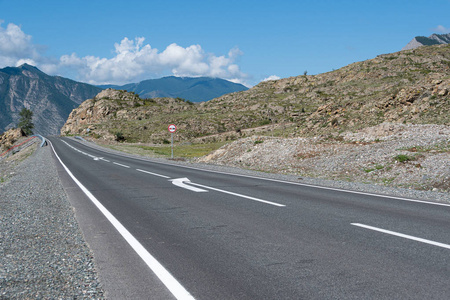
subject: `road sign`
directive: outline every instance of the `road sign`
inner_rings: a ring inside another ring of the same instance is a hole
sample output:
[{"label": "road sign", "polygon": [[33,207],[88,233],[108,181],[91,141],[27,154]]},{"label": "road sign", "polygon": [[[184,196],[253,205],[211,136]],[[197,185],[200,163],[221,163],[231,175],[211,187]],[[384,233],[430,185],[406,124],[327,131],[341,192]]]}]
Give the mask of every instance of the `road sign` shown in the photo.
[{"label": "road sign", "polygon": [[176,131],[177,129],[176,125],[172,124],[171,123],[168,127],[168,129],[171,134],[171,158],[173,158],[173,135]]},{"label": "road sign", "polygon": [[176,125],[172,124],[170,124],[168,128],[169,132],[174,133],[175,133],[177,129]]}]

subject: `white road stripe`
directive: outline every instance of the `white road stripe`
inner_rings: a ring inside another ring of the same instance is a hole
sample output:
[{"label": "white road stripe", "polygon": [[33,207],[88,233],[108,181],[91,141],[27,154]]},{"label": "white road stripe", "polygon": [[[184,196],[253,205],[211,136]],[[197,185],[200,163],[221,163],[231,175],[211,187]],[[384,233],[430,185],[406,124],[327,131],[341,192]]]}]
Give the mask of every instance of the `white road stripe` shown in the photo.
[{"label": "white road stripe", "polygon": [[[179,165],[171,163],[158,162],[147,159],[133,157],[133,159],[149,162],[149,161],[156,164],[168,165],[177,167],[190,169],[197,170],[205,172],[221,174],[254,179],[276,182],[293,185],[309,187],[320,189],[328,190],[332,190],[341,192],[357,194],[397,200],[424,204],[442,206],[446,207],[450,207],[450,203],[443,203],[426,201],[394,196],[379,194],[349,190],[338,188],[329,187],[310,184],[291,181],[268,178],[256,176],[225,172],[213,170],[204,169],[199,167],[195,167]],[[130,158],[130,156],[118,153],[115,153],[115,155]],[[106,152],[102,150],[98,151]]]},{"label": "white road stripe", "polygon": [[86,195],[111,223],[128,243],[168,289],[175,297],[177,299],[181,300],[187,299],[185,300],[196,299],[160,264],[139,242],[116,218],[94,197],[90,191],[86,189],[63,163],[57,154],[51,143],[50,143],[56,156],[63,167],[69,175]]},{"label": "white road stripe", "polygon": [[136,169],[137,171],[145,173],[156,176],[164,178],[169,179],[170,177],[163,175],[147,171],[139,169]]},{"label": "white road stripe", "polygon": [[[446,207],[450,207],[450,203],[445,203],[433,202],[408,198],[365,192],[344,189],[310,184],[291,181],[269,178],[257,176],[240,174],[206,169],[198,167],[179,165],[171,163],[159,162],[141,158],[133,157],[133,159],[149,162],[157,164],[166,165],[189,169],[202,171],[205,172],[221,174],[254,179],[281,183],[293,185],[309,187],[326,190],[330,190],[348,193],[364,195],[397,200],[424,204],[442,206]],[[118,153],[115,153],[115,155],[130,158],[130,156]],[[98,151],[106,152],[102,150]]]},{"label": "white road stripe", "polygon": [[122,167],[129,168],[131,167],[126,165],[125,165],[115,162],[112,163],[114,164]]},{"label": "white road stripe", "polygon": [[194,185],[208,189],[224,193],[240,197],[252,200],[280,207],[285,207],[286,205],[278,203],[265,200],[253,197],[240,194],[223,190],[195,183],[191,182],[188,182],[192,185]]},{"label": "white road stripe", "polygon": [[383,229],[366,225],[358,223],[351,223],[351,226],[352,225],[364,228],[371,230],[380,232],[408,239],[428,244],[448,249],[450,249],[450,245],[433,241],[408,235],[396,232]]}]

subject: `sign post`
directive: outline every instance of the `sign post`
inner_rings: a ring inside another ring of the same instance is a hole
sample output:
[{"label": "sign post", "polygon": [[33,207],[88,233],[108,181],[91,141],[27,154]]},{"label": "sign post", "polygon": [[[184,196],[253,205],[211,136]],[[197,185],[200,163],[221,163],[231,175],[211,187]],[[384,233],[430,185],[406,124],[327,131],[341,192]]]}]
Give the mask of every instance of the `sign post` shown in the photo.
[{"label": "sign post", "polygon": [[173,135],[176,131],[177,129],[176,125],[172,124],[171,123],[168,127],[168,129],[171,134],[171,157],[173,160]]}]

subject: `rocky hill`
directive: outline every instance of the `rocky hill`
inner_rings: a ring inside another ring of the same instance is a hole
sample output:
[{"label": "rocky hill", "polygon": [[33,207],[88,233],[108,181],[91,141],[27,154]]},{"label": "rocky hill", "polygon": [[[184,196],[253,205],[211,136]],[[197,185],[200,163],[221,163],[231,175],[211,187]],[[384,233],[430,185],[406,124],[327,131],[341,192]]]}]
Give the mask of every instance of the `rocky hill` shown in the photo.
[{"label": "rocky hill", "polygon": [[52,134],[57,134],[72,110],[85,100],[94,96],[102,90],[93,86],[57,76],[50,76],[42,72],[38,68],[25,64],[19,67],[9,67],[0,69],[0,133],[17,125],[19,118],[19,113],[24,107],[33,110],[33,122],[35,126],[34,132],[45,135]]},{"label": "rocky hill", "polygon": [[144,80],[138,83],[133,83],[120,86],[109,85],[99,86],[103,88],[111,88],[121,90],[125,90],[137,93],[140,97],[145,98],[167,97],[172,98],[182,98],[194,102],[207,101],[229,93],[247,90],[248,88],[241,84],[234,83],[220,78],[200,77],[193,78],[189,77],[180,77],[170,76],[157,79]]},{"label": "rocky hill", "polygon": [[[219,149],[203,157],[196,159],[197,162],[219,165],[223,165],[263,171],[271,173],[294,174],[301,177],[321,179],[343,182],[353,182],[368,183],[392,187],[399,187],[418,190],[424,190],[448,193],[450,189],[450,126],[425,124],[417,125],[385,122],[379,125],[362,129],[356,132],[347,131],[338,135],[311,137],[281,138],[262,136],[253,136],[241,139],[225,145]],[[450,201],[449,195],[443,195],[443,199]],[[414,198],[420,196],[410,195]]]},{"label": "rocky hill", "polygon": [[231,140],[257,133],[284,137],[328,135],[338,134],[348,130],[353,131],[387,122],[450,125],[450,94],[450,45],[437,45],[383,55],[366,61],[355,63],[334,71],[317,75],[304,75],[272,81],[263,82],[246,91],[228,94],[210,101],[199,103],[193,103],[167,98],[140,99],[137,94],[111,90],[104,91],[92,99],[86,101],[71,113],[60,133],[65,134],[85,134],[89,127],[89,134],[94,137],[113,141],[119,132],[123,140],[131,142],[163,143],[168,137],[167,127],[171,122],[178,126],[175,140],[196,142],[214,140]]},{"label": "rocky hill", "polygon": [[422,36],[418,36],[412,39],[402,50],[408,50],[417,48],[421,46],[426,46],[442,44],[449,44],[450,42],[450,33],[448,34],[432,34],[431,36],[427,37]]}]

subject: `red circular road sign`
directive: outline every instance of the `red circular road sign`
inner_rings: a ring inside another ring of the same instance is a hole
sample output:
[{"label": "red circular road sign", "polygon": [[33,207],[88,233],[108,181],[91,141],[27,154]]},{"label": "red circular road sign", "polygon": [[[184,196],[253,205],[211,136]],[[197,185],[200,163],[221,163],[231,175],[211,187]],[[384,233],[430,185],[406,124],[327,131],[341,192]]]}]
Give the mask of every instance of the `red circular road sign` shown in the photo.
[{"label": "red circular road sign", "polygon": [[176,125],[172,124],[170,124],[168,128],[169,132],[173,133],[176,132],[177,128]]}]

